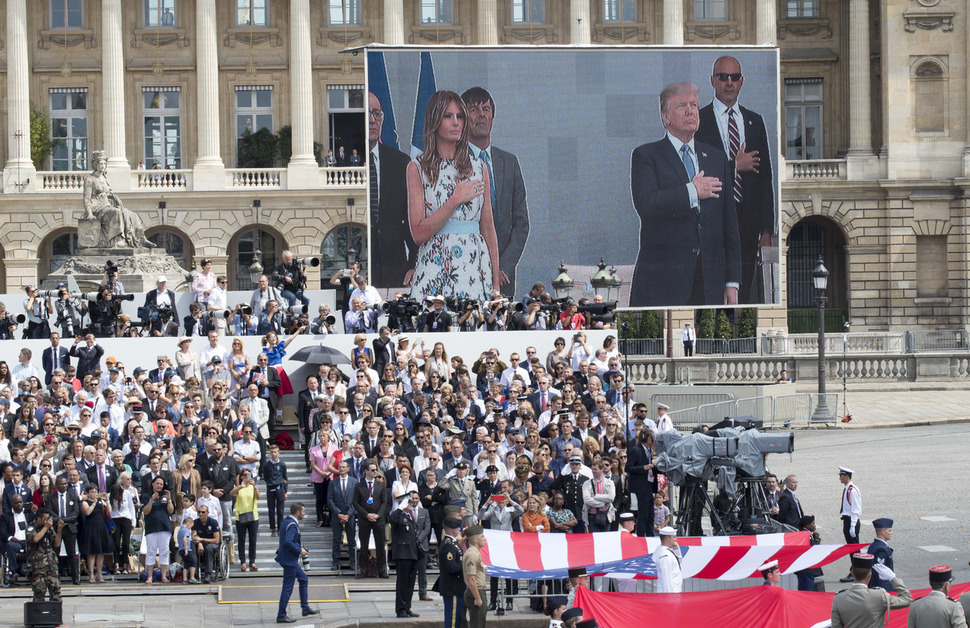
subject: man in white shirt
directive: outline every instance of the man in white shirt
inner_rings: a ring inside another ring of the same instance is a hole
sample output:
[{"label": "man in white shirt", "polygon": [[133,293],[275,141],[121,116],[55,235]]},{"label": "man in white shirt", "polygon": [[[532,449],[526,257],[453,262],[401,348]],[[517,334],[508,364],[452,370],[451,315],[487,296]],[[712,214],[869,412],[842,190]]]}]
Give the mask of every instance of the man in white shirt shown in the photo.
[{"label": "man in white shirt", "polygon": [[681,569],[682,553],[676,541],[676,530],[668,525],[659,530],[661,543],[653,553],[653,558],[657,572],[657,578],[655,592],[660,593],[681,593],[683,581]]},{"label": "man in white shirt", "polygon": [[209,345],[200,350],[199,355],[199,361],[202,371],[202,378],[204,382],[212,377],[214,365],[213,356],[219,356],[221,363],[227,363],[229,355],[226,349],[219,344],[219,332],[212,330],[208,335]]},{"label": "man in white shirt", "polygon": [[666,404],[658,403],[657,408],[657,416],[656,423],[657,427],[656,432],[662,432],[670,430],[674,428],[672,421],[667,414],[669,408]]},{"label": "man in white shirt", "polygon": [[[219,275],[216,280],[216,287],[213,288],[208,297],[207,306],[207,311],[223,311],[227,309],[227,290],[228,281],[226,275]],[[221,318],[216,318],[213,322],[217,335],[222,336],[226,335],[227,319]]]},{"label": "man in white shirt", "polygon": [[124,408],[117,400],[117,393],[111,389],[106,389],[101,400],[96,406],[94,412],[93,417],[100,417],[103,411],[108,411],[111,419],[110,427],[116,430],[119,434],[123,434],[125,419],[124,412]]},{"label": "man in white shirt", "polygon": [[523,382],[529,382],[530,380],[529,372],[520,366],[520,357],[518,353],[513,352],[510,356],[510,366],[501,373],[501,385],[505,388],[510,386],[516,374],[520,375]]},{"label": "man in white shirt", "polygon": [[11,370],[12,383],[16,385],[20,381],[32,377],[36,377],[42,381],[43,377],[38,368],[30,363],[32,356],[31,350],[27,348],[22,348],[18,356],[19,362]]},{"label": "man in white shirt", "polygon": [[696,338],[696,333],[689,322],[686,322],[681,334],[681,338],[684,350],[684,354],[687,358],[693,355],[694,345]]},{"label": "man in white shirt", "polygon": [[380,294],[374,286],[368,284],[366,278],[363,274],[359,274],[352,280],[356,287],[351,294],[351,301],[356,298],[360,298],[365,304],[367,308],[372,308],[375,306],[379,306],[384,302]]},{"label": "man in white shirt", "polygon": [[255,480],[256,478],[260,460],[260,448],[258,443],[253,437],[252,427],[248,426],[244,426],[242,432],[242,439],[234,442],[233,453],[234,457],[240,471],[244,469],[249,469],[252,473]]}]

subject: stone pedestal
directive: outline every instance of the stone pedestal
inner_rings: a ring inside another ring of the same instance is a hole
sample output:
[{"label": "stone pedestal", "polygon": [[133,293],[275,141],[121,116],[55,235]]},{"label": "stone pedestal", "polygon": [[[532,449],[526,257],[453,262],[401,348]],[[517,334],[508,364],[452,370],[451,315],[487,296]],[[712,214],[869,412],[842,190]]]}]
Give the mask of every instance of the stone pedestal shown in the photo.
[{"label": "stone pedestal", "polygon": [[[156,277],[162,275],[166,276],[168,289],[178,291],[187,289],[188,272],[179,265],[174,258],[163,251],[150,249],[132,248],[99,248],[89,247],[81,250],[45,279],[41,288],[51,289],[67,281],[67,276],[72,275],[83,292],[96,291],[105,277],[105,265],[110,259],[119,269],[119,281],[123,284],[126,293],[141,293],[154,289]],[[82,239],[91,229],[85,230],[82,222],[79,228],[79,244],[83,247]],[[95,231],[94,236],[96,241],[99,232]]]}]

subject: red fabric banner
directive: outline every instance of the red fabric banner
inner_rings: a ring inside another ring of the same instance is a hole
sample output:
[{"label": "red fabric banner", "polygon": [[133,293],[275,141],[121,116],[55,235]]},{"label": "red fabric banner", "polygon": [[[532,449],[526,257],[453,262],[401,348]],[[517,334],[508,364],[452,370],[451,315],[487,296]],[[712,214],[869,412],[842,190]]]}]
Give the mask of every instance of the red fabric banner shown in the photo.
[{"label": "red fabric banner", "polygon": [[[745,588],[704,592],[655,594],[651,593],[601,593],[580,587],[577,592],[575,605],[583,609],[583,619],[595,618],[599,628],[628,628],[645,624],[645,618],[658,618],[664,626],[716,626],[720,628],[810,628],[825,624],[831,617],[832,600],[835,594],[787,590],[779,587],[759,586]],[[906,628],[908,609],[890,611],[888,628]],[[950,596],[955,599],[970,589],[970,582],[952,586]],[[911,590],[914,599],[928,595],[929,589]]]}]

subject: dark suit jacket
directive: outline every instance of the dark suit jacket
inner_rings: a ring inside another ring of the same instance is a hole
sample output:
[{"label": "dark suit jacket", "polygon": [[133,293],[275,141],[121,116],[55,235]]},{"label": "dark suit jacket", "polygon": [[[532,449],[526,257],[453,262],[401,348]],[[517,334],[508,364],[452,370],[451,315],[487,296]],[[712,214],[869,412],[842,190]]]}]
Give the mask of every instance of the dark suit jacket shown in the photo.
[{"label": "dark suit jacket", "polygon": [[[742,106],[738,106],[741,112],[744,128],[746,153],[756,149],[760,158],[759,173],[741,173],[742,193],[742,200],[737,209],[741,247],[755,246],[758,235],[762,233],[774,233],[776,228],[774,209],[773,174],[770,158],[770,151],[765,123],[762,116]],[[696,140],[713,146],[722,150],[725,154],[729,154],[729,147],[723,145],[711,103],[699,110],[699,128],[695,136]]]},{"label": "dark suit jacket", "polygon": [[639,253],[631,289],[631,306],[700,305],[688,303],[699,255],[704,283],[703,304],[722,305],[726,282],[740,283],[740,249],[737,220],[733,197],[728,187],[733,179],[733,170],[724,153],[712,146],[695,141],[694,148],[700,171],[720,179],[725,187],[719,197],[701,200],[699,212],[690,206],[687,170],[667,136],[659,141],[642,145],[633,151],[631,177],[633,202],[641,222]]},{"label": "dark suit jacket", "polygon": [[[77,525],[80,514],[80,500],[69,487],[66,493],[66,502],[65,515],[64,519],[66,523],[65,527],[70,532],[76,534],[78,530]],[[43,506],[53,512],[56,518],[59,516],[59,500],[60,494],[56,491],[44,496]]]},{"label": "dark suit jacket", "polygon": [[378,479],[374,480],[373,487],[373,503],[368,504],[368,491],[366,479],[362,478],[358,483],[354,490],[353,506],[359,516],[363,518],[368,514],[373,513],[377,513],[379,517],[376,525],[384,525],[386,516],[390,506],[385,485],[382,481]]},{"label": "dark suit jacket", "polygon": [[[0,518],[0,545],[5,546],[11,536],[15,536],[15,527],[12,509],[11,511],[5,511]],[[24,510],[26,525],[29,526],[33,520],[34,516],[26,507]]]},{"label": "dark suit jacket", "polygon": [[71,346],[69,353],[70,356],[79,358],[76,368],[76,378],[83,381],[84,376],[94,370],[100,368],[100,361],[101,357],[104,353],[104,349],[98,343],[89,348],[86,344],[76,344]]},{"label": "dark suit jacket", "polygon": [[515,271],[524,250],[530,231],[530,223],[527,202],[526,189],[517,157],[513,154],[492,146],[491,151],[496,200],[492,208],[500,258],[498,267],[510,277],[510,284],[502,288],[503,292],[508,295],[518,294],[515,290]]},{"label": "dark suit jacket", "polygon": [[420,549],[418,544],[417,527],[417,512],[414,520],[401,509],[395,508],[389,515],[391,527],[392,551],[392,558],[396,560],[419,560]]},{"label": "dark suit jacket", "polygon": [[[16,487],[11,483],[4,488],[2,496],[2,512],[9,512],[11,509],[11,499],[14,494]],[[21,485],[19,493],[22,497],[25,508],[30,508],[32,496],[32,492],[27,485],[25,480]]]},{"label": "dark suit jacket", "polygon": [[293,515],[289,515],[280,522],[279,541],[279,545],[277,550],[276,561],[282,566],[287,566],[294,567],[299,564],[302,545],[299,521]]},{"label": "dark suit jacket", "polygon": [[58,368],[65,369],[70,365],[69,358],[69,349],[59,344],[55,357],[53,347],[47,347],[42,353],[42,366],[45,373],[45,385],[49,385],[51,381],[54,370]]},{"label": "dark suit jacket", "polygon": [[775,518],[779,521],[788,525],[798,528],[799,521],[803,514],[793,498],[792,492],[787,489],[782,491],[778,498],[779,512]]},{"label": "dark suit jacket", "polygon": [[[145,306],[148,307],[153,307],[157,304],[158,289],[152,289],[146,293]],[[172,311],[172,320],[178,321],[178,316],[175,293],[171,290],[166,290],[170,300]]]},{"label": "dark suit jacket", "polygon": [[316,404],[314,398],[320,391],[313,393],[308,389],[304,389],[298,394],[297,413],[299,427],[304,428],[308,428],[308,423],[310,411],[315,409]]},{"label": "dark suit jacket", "polygon": [[[107,464],[105,476],[106,492],[110,492],[111,488],[117,481],[117,472],[111,464]],[[96,486],[98,485],[98,466],[94,466],[89,468],[85,471],[88,481]],[[170,487],[170,491],[174,489],[174,484]]]},{"label": "dark suit jacket", "polygon": [[379,377],[383,378],[383,370],[386,365],[394,360],[395,352],[395,346],[390,336],[386,339],[378,337],[373,340],[374,354],[373,368],[377,373]]},{"label": "dark suit jacket", "polygon": [[650,464],[651,461],[643,446],[638,443],[628,449],[628,458],[625,470],[628,474],[628,481],[630,492],[635,493],[648,491],[653,494],[657,489],[657,471],[654,472],[652,481],[648,480],[649,475],[648,471],[643,469],[643,466]]},{"label": "dark suit jacket", "polygon": [[378,144],[378,150],[380,171],[379,176],[380,186],[379,191],[378,218],[370,240],[376,244],[372,250],[372,285],[377,288],[402,287],[405,273],[415,267],[417,246],[411,234],[408,215],[408,201],[406,172],[410,159],[405,153],[384,144]]},{"label": "dark suit jacket", "polygon": [[347,481],[347,487],[346,491],[340,491],[340,479],[338,478],[332,480],[329,485],[327,502],[333,517],[338,514],[347,514],[356,515],[353,505],[353,501],[354,491],[358,482],[357,479],[348,476]]}]

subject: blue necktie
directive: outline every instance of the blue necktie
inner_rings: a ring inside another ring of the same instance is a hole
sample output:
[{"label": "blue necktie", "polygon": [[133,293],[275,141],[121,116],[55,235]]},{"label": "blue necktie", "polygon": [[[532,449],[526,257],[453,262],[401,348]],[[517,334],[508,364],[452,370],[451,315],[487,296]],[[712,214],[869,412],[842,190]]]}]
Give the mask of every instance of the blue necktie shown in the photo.
[{"label": "blue necktie", "polygon": [[480,155],[481,158],[484,162],[489,175],[490,183],[490,194],[493,211],[496,205],[496,198],[494,177],[489,154],[486,149],[482,149]]},{"label": "blue necktie", "polygon": [[689,179],[691,180],[695,177],[696,173],[691,155],[691,149],[688,144],[684,144],[681,149],[681,153],[682,161],[686,169]]}]

